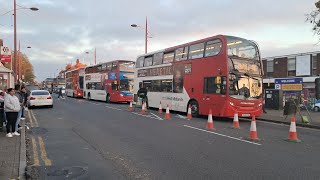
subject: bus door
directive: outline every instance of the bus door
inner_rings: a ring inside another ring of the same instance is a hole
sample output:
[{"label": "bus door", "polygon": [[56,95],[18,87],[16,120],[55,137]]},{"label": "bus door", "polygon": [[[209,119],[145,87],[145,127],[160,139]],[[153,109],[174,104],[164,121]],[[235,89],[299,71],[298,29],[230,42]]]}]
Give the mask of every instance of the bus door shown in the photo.
[{"label": "bus door", "polygon": [[202,96],[200,99],[200,104],[203,105],[199,112],[202,114],[209,114],[209,110],[211,109],[213,114],[213,116],[220,116],[221,109],[225,108],[224,107],[224,103],[226,99],[226,77],[217,76],[214,76],[210,77],[204,77],[203,82],[204,80],[203,92]]}]

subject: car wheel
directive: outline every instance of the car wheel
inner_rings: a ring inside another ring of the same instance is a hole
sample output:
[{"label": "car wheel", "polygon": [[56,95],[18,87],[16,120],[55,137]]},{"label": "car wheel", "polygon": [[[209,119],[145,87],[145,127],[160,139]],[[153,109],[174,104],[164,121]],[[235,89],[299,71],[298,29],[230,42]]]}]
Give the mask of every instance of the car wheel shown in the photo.
[{"label": "car wheel", "polygon": [[197,101],[196,100],[192,100],[192,102],[191,100],[187,107],[187,109],[186,113],[188,110],[189,104],[191,107],[191,113],[193,117],[198,117],[199,115],[199,105]]},{"label": "car wheel", "polygon": [[315,106],[314,109],[315,112],[318,112],[319,111],[319,107]]}]

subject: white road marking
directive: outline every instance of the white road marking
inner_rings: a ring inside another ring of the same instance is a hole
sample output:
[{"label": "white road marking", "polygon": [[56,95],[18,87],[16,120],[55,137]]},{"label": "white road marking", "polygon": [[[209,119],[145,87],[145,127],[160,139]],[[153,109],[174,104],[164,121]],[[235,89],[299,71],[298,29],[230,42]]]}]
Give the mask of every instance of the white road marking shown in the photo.
[{"label": "white road marking", "polygon": [[182,119],[186,119],[186,117],[179,114],[177,114],[177,118],[178,117]]},{"label": "white road marking", "polygon": [[185,127],[201,131],[213,134],[224,137],[240,141],[256,145],[261,146],[262,144],[257,143],[249,141],[234,137],[218,133],[210,131],[209,131],[202,129],[186,125],[183,126]]},{"label": "white road marking", "polygon": [[134,112],[132,112],[132,113],[137,115],[146,117],[154,119],[161,120],[159,118],[148,115],[145,115]]},{"label": "white road marking", "polygon": [[151,113],[152,115],[156,117],[160,120],[164,120],[162,118],[153,113]]},{"label": "white road marking", "polygon": [[112,109],[122,111],[122,109],[120,109],[108,106],[106,106],[104,107]]}]

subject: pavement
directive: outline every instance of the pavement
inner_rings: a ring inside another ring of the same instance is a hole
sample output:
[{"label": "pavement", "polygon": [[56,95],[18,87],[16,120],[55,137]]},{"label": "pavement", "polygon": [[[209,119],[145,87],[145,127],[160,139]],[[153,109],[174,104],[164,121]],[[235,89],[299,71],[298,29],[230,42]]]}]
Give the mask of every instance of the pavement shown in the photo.
[{"label": "pavement", "polygon": [[[26,158],[25,151],[26,153],[25,142],[25,132],[23,128],[21,131],[21,136],[15,136],[11,138],[7,138],[6,135],[6,131],[4,128],[3,130],[0,134],[0,178],[1,180],[16,179],[24,179],[24,176],[26,164]],[[21,121],[21,124],[24,128],[25,122],[25,121]]]},{"label": "pavement", "polygon": [[[318,112],[302,110],[301,113],[302,116],[307,116],[309,120],[309,123],[307,124],[304,123],[300,120],[302,119],[299,113],[296,114],[296,122],[297,126],[307,127],[312,128],[320,129],[320,112]],[[289,124],[291,123],[291,116],[289,116],[283,115],[283,111],[281,110],[272,110],[266,109],[267,113],[261,114],[263,115],[259,117],[256,119],[260,120],[278,123]]]},{"label": "pavement", "polygon": [[31,109],[31,118],[29,122],[32,127],[27,138],[33,143],[27,143],[28,169],[27,173],[30,179],[176,179],[242,179],[246,180],[255,179],[305,179],[316,180],[320,179],[319,158],[320,144],[319,140],[320,130],[301,127],[297,128],[298,136],[302,143],[292,143],[286,141],[289,131],[289,126],[285,124],[279,124],[262,121],[257,121],[257,128],[260,141],[254,142],[248,140],[250,125],[249,121],[240,120],[241,129],[232,129],[232,120],[214,120],[215,130],[211,131],[206,130],[206,118],[194,118],[188,121],[183,114],[171,113],[171,120],[165,120],[164,114],[158,114],[156,110],[148,110],[146,114],[141,114],[139,108],[134,112],[128,112],[128,104],[108,103],[81,99],[67,98],[63,100],[54,99],[54,108]]}]

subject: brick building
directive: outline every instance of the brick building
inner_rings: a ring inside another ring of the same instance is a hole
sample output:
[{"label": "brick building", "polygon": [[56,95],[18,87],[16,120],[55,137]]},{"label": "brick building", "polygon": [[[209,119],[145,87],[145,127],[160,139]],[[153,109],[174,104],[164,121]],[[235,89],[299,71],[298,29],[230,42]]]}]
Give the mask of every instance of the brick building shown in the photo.
[{"label": "brick building", "polygon": [[[320,51],[314,51],[316,52],[311,52],[287,55],[271,57],[267,57],[262,59],[263,64],[264,76],[263,83],[264,89],[279,89],[281,92],[281,86],[278,86],[279,79],[285,78],[286,80],[291,79],[293,81],[298,79],[302,79],[302,91],[298,92],[302,94],[308,98],[315,98],[315,80],[320,74]],[[286,93],[292,93],[292,91],[283,91],[283,94],[286,95]]]}]

